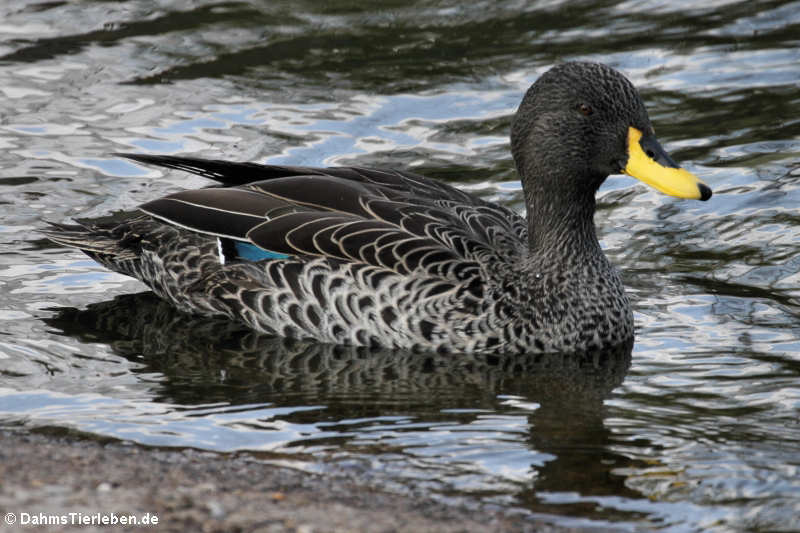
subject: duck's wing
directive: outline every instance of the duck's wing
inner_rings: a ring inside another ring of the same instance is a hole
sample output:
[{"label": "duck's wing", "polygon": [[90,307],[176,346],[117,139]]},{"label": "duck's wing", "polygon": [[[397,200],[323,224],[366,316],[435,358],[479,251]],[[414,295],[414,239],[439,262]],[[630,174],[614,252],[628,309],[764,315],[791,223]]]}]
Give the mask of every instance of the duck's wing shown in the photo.
[{"label": "duck's wing", "polygon": [[422,197],[456,200],[466,203],[473,202],[478,198],[440,182],[415,173],[362,168],[358,167],[315,167],[272,165],[265,164],[173,156],[126,153],[119,153],[115,155],[147,164],[186,171],[218,182],[226,186],[237,186],[250,184],[257,181],[266,181],[283,177],[319,175],[335,176],[355,182],[377,185],[392,190],[410,192]]},{"label": "duck's wing", "polygon": [[416,174],[347,167],[325,168],[273,166],[175,157],[125,155],[138,161],[185,170],[226,183],[247,183],[233,187],[184,191],[141,205],[141,210],[157,218],[185,228],[251,244],[274,253],[304,257],[322,256],[380,266],[405,274],[421,268],[429,273],[451,279],[464,279],[475,274],[480,264],[491,261],[514,262],[525,250],[527,237],[524,220],[509,209],[489,203],[462,191]]}]

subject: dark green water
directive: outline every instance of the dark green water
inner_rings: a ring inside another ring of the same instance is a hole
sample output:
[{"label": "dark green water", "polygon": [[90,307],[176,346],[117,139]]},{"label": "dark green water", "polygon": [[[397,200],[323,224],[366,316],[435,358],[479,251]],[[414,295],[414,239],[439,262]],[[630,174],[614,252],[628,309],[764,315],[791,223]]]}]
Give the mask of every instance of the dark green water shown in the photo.
[{"label": "dark green water", "polygon": [[[153,445],[251,451],[304,469],[354,476],[385,489],[475,506],[501,506],[545,517],[560,525],[672,531],[800,531],[800,2],[382,2],[380,9],[367,2],[23,2],[0,5],[0,424],[28,428],[56,427]],[[456,359],[336,348],[264,338],[225,324],[187,319],[147,295],[139,283],[104,270],[74,251],[54,247],[35,234],[43,219],[60,221],[125,209],[169,192],[206,184],[201,178],[143,168],[108,155],[116,151],[143,151],[310,165],[352,164],[415,169],[521,209],[521,192],[508,150],[509,120],[526,88],[554,62],[572,59],[598,60],[622,69],[641,89],[659,136],[673,156],[711,185],[716,195],[707,203],[674,200],[620,175],[602,187],[596,220],[607,255],[621,268],[636,311],[637,337],[633,352],[581,358]]]}]

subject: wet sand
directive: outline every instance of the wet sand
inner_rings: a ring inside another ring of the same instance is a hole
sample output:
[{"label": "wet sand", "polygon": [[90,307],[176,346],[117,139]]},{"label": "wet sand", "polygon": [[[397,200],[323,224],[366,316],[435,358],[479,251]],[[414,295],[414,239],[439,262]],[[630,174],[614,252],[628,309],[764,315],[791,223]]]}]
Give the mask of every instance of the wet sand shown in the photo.
[{"label": "wet sand", "polygon": [[[72,531],[85,533],[97,531],[236,532],[286,532],[309,533],[334,532],[554,532],[577,531],[502,512],[470,509],[384,492],[352,479],[314,474],[266,463],[249,453],[222,454],[192,450],[153,449],[117,441],[103,442],[78,437],[0,430],[0,531]],[[140,526],[119,525],[130,515],[143,519],[157,517],[158,525]],[[35,521],[67,520],[67,524],[35,525]],[[102,525],[103,519],[120,521],[115,525]],[[9,524],[7,513],[14,513],[14,524]]]}]

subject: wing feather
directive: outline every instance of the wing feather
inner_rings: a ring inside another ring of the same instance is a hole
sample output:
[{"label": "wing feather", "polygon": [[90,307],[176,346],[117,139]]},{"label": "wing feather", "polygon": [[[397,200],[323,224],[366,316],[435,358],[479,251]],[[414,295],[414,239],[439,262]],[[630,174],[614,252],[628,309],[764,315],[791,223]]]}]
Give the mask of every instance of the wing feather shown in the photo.
[{"label": "wing feather", "polygon": [[142,211],[167,222],[205,233],[246,241],[266,250],[296,256],[322,256],[380,266],[406,274],[421,269],[432,274],[461,279],[478,271],[475,260],[491,258],[507,262],[516,260],[527,249],[527,228],[524,220],[514,212],[437,181],[412,173],[348,167],[322,168],[264,165],[178,157],[122,154],[133,160],[191,172],[234,186],[181,192],[141,205]]}]

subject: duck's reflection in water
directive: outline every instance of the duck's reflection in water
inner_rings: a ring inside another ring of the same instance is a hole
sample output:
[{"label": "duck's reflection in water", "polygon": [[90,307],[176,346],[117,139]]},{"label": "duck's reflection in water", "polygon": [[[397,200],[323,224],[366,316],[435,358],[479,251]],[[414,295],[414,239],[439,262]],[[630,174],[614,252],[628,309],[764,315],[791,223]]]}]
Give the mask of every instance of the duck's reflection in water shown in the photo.
[{"label": "duck's reflection in water", "polygon": [[[520,444],[555,457],[542,465],[531,466],[529,480],[520,487],[515,498],[527,508],[547,512],[555,511],[536,494],[571,492],[586,495],[637,495],[624,488],[624,477],[613,474],[612,469],[630,465],[631,460],[609,450],[609,432],[604,425],[604,401],[623,380],[630,366],[632,343],[615,349],[590,353],[489,356],[454,354],[443,355],[320,344],[261,335],[230,322],[191,317],[179,312],[150,293],[123,296],[82,309],[62,308],[46,322],[61,333],[87,342],[106,343],[116,353],[141,365],[136,372],[164,374],[154,400],[187,406],[223,402],[231,405],[322,406],[326,408],[292,412],[291,422],[308,424],[400,415],[415,420],[415,432],[447,421],[464,424],[488,414],[527,416],[527,438],[520,437]],[[352,425],[336,442],[343,443],[352,438]],[[570,514],[581,514],[580,506],[568,505]],[[527,413],[516,405],[527,405]],[[508,432],[497,437],[508,440]]]}]

